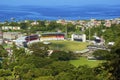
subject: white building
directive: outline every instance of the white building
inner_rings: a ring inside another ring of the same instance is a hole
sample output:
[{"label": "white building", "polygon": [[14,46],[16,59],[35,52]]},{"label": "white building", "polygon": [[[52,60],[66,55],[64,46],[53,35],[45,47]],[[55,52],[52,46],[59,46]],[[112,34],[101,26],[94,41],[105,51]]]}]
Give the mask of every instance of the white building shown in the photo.
[{"label": "white building", "polygon": [[18,26],[2,26],[2,30],[20,30],[22,29]]},{"label": "white building", "polygon": [[77,41],[86,42],[86,35],[84,34],[72,34],[71,37],[72,42],[73,41]]}]

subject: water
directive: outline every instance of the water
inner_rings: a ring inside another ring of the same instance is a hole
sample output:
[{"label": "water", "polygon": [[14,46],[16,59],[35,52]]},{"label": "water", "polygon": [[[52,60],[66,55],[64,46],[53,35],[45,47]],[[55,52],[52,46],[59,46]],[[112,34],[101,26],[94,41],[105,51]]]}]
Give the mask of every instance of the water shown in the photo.
[{"label": "water", "polygon": [[120,17],[120,9],[119,5],[117,6],[101,6],[97,5],[99,6],[81,6],[77,7],[69,6],[63,6],[49,7],[33,6],[0,6],[0,21],[6,21],[6,20],[10,21],[12,19],[10,18],[15,18],[16,21],[23,20],[51,20],[65,19],[70,20],[79,20],[95,18],[96,19],[110,19]]}]

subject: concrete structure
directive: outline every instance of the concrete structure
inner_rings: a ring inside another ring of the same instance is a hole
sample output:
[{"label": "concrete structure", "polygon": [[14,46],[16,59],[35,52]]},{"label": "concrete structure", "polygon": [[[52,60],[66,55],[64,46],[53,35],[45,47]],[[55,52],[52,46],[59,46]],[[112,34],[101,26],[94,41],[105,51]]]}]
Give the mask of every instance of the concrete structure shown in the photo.
[{"label": "concrete structure", "polygon": [[77,41],[86,42],[86,35],[84,34],[72,34],[71,37],[72,42],[73,41]]}]

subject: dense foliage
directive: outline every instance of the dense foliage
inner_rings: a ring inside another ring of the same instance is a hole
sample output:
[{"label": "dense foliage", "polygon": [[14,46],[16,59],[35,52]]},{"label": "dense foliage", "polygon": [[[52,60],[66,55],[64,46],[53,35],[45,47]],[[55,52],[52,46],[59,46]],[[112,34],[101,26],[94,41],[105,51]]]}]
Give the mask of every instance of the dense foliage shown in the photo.
[{"label": "dense foliage", "polygon": [[105,39],[106,43],[108,42],[112,42],[117,40],[120,39],[120,24],[114,24],[110,27],[107,27],[103,25],[95,27],[90,28],[85,30],[85,33],[87,36],[88,39],[90,34],[90,38],[93,39],[93,36],[96,35],[100,37],[103,37]]},{"label": "dense foliage", "polygon": [[51,54],[50,58],[55,59],[53,60],[64,61],[68,61],[75,58],[75,57],[72,52],[59,51],[55,51]]}]

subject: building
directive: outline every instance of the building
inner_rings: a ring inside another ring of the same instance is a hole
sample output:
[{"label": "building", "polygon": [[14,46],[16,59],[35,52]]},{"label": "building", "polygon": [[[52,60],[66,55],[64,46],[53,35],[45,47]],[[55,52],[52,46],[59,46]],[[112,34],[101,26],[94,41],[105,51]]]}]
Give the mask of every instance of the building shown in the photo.
[{"label": "building", "polygon": [[22,29],[18,26],[2,26],[2,30],[20,30]]},{"label": "building", "polygon": [[64,40],[65,38],[65,34],[60,32],[48,32],[46,33],[42,33],[40,39],[42,41],[55,40]]},{"label": "building", "polygon": [[60,19],[61,20],[57,20],[56,23],[59,23],[63,25],[67,24],[66,20]]},{"label": "building", "polygon": [[86,42],[86,35],[84,34],[72,34],[71,37],[72,42],[73,41],[77,41]]},{"label": "building", "polygon": [[111,27],[112,24],[110,20],[106,20],[104,25],[107,27]]},{"label": "building", "polygon": [[15,40],[17,38],[22,36],[24,35],[20,32],[3,32],[3,39]]},{"label": "building", "polygon": [[32,26],[37,25],[39,25],[39,22],[35,21],[31,23]]},{"label": "building", "polygon": [[14,41],[17,46],[22,46],[27,47],[27,45],[35,42],[39,42],[40,40],[39,36],[37,35],[32,35],[28,36],[24,36],[20,37],[15,40]]}]

